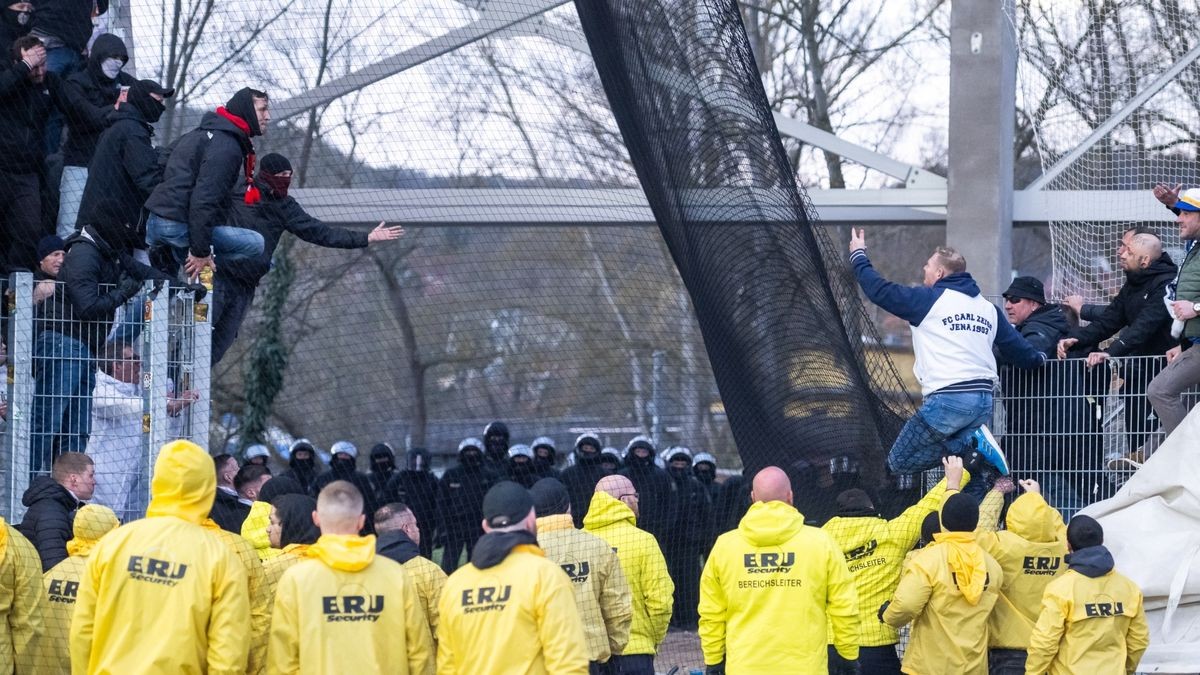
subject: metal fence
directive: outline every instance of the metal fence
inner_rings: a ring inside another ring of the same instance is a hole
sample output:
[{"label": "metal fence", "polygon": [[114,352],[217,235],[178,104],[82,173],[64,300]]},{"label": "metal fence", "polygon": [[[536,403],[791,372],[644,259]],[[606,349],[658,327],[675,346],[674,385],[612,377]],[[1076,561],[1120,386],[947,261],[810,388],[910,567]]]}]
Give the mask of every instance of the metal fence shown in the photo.
[{"label": "metal fence", "polygon": [[[1084,359],[1052,360],[1039,370],[1001,369],[1000,395],[997,400],[994,428],[1018,478],[1033,477],[1043,484],[1043,493],[1049,502],[1069,516],[1084,506],[1111,496],[1137,468],[1118,459],[1127,456],[1139,462],[1151,454],[1164,437],[1145,392],[1150,382],[1167,364],[1164,356],[1110,358],[1090,369]],[[1200,393],[1194,390],[1184,395],[1190,406],[1200,399]]]},{"label": "metal fence", "polygon": [[94,295],[69,297],[65,285],[52,279],[37,279],[29,273],[15,273],[7,280],[5,330],[8,363],[7,426],[0,449],[0,512],[14,523],[23,518],[22,496],[37,477],[49,474],[54,456],[67,451],[86,452],[95,462],[97,490],[90,501],[111,507],[124,520],[140,517],[148,502],[150,472],[158,447],[174,438],[188,438],[206,447],[208,439],[210,335],[206,305],[184,292],[149,282],[127,302],[117,288],[97,285]]}]

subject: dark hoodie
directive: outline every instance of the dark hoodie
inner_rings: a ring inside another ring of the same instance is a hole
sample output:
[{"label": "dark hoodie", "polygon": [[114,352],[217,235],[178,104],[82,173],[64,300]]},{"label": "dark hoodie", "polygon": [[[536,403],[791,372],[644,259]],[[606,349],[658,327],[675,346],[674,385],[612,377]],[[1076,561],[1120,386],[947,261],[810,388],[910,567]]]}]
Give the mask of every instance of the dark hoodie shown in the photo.
[{"label": "dark hoodie", "polygon": [[432,553],[434,536],[441,523],[437,508],[438,492],[438,478],[431,472],[429,452],[424,448],[412,448],[406,452],[405,468],[394,473],[388,483],[386,490],[387,499],[383,502],[399,501],[407,505],[413,513],[422,534],[420,546],[421,555],[428,558]]},{"label": "dark hoodie", "polygon": [[664,548],[671,539],[670,524],[673,507],[672,500],[675,487],[668,473],[655,464],[653,451],[647,458],[638,457],[635,451],[630,450],[625,460],[625,467],[618,472],[629,478],[639,496],[638,527],[652,534]]},{"label": "dark hoodie", "polygon": [[316,495],[314,488],[318,474],[316,463],[316,455],[315,450],[312,450],[313,457],[303,463],[295,457],[294,451],[289,460],[289,469],[282,473],[279,477],[285,477],[294,481],[302,487],[305,492],[311,495]]},{"label": "dark hoodie", "polygon": [[1070,569],[1091,578],[1097,578],[1105,575],[1114,568],[1115,562],[1111,554],[1105,546],[1099,545],[1078,550],[1065,556],[1065,560]]},{"label": "dark hoodie", "polygon": [[280,549],[292,544],[314,544],[320,536],[320,531],[312,521],[312,514],[316,509],[316,501],[310,496],[298,494],[284,494],[275,497],[271,502],[275,509],[281,524],[280,535]]},{"label": "dark hoodie", "polygon": [[87,167],[94,154],[101,134],[109,125],[109,115],[114,112],[113,106],[119,97],[120,87],[132,85],[136,80],[124,71],[120,72],[115,80],[107,78],[102,72],[101,65],[107,59],[118,58],[128,62],[128,52],[125,44],[117,35],[103,34],[96,39],[91,50],[85,67],[67,77],[63,89],[63,97],[68,107],[64,114],[69,133],[63,147],[63,161],[66,166]]},{"label": "dark hoodie", "polygon": [[[229,103],[238,110],[227,110],[231,114],[241,118],[251,132],[245,131],[227,117],[214,112],[204,114],[198,128],[184,135],[174,145],[164,170],[163,179],[146,201],[146,209],[163,218],[189,224],[189,250],[194,257],[208,257],[211,253],[212,231],[215,226],[228,224],[231,206],[235,195],[242,196],[247,156],[253,153],[252,136],[257,135],[257,124],[252,98],[242,90]],[[243,99],[249,100],[248,109]]]},{"label": "dark hoodie", "polygon": [[1085,327],[1072,331],[1071,336],[1079,340],[1078,348],[1093,347],[1113,336],[1118,335],[1106,350],[1112,357],[1160,355],[1177,344],[1170,336],[1171,319],[1163,300],[1167,286],[1175,277],[1177,268],[1168,254],[1164,253],[1145,270],[1126,273],[1126,282],[1112,301]]},{"label": "dark hoodie", "polygon": [[419,547],[403,531],[396,530],[377,534],[376,545],[376,550],[378,554],[391,559],[401,564],[405,563],[420,555]]},{"label": "dark hoodie", "polygon": [[[387,487],[395,471],[395,455],[391,448],[385,444],[377,444],[371,451],[369,455],[370,463],[370,471],[368,475],[376,501],[379,505],[389,501]],[[377,462],[382,459],[387,460],[382,466]]]},{"label": "dark hoodie", "polygon": [[373,515],[379,505],[369,477],[364,473],[357,471],[355,459],[343,460],[335,456],[330,462],[330,469],[316,478],[313,487],[314,494],[319,494],[324,487],[333,482],[339,480],[350,482],[360,491],[364,501],[364,514],[366,518],[364,528],[365,533],[373,533]]},{"label": "dark hoodie", "polygon": [[536,536],[524,530],[509,532],[491,532],[483,535],[477,542],[472,553],[470,563],[480,570],[491,568],[503,562],[514,548],[521,545],[530,545],[537,546]]},{"label": "dark hoodie", "polygon": [[[1004,394],[1008,423],[1007,433],[1014,436],[1005,440],[1013,446],[1008,450],[1022,469],[1041,468],[1035,466],[1036,450],[1051,452],[1060,441],[1078,449],[1086,439],[1064,437],[1065,432],[1083,432],[1094,412],[1083,392],[1086,369],[1055,361],[1058,341],[1069,336],[1072,326],[1060,304],[1047,304],[1033,312],[1016,328],[1027,341],[1048,357],[1047,367],[1034,373],[1015,370],[1002,356],[997,355],[1002,390]],[[1088,350],[1071,349],[1068,357],[1085,357]]]},{"label": "dark hoodie", "polygon": [[16,527],[36,548],[41,559],[44,572],[67,557],[66,543],[73,537],[73,522],[76,511],[82,504],[64,487],[49,476],[41,476],[33,482],[23,495],[22,502],[28,509],[21,524]]},{"label": "dark hoodie", "polygon": [[26,21],[23,25],[20,21],[21,12],[9,9],[6,5],[0,9],[1,14],[0,19],[0,54],[8,55],[11,49],[12,44],[16,39],[29,33],[33,25],[33,12],[26,13]]},{"label": "dark hoodie", "polygon": [[4,173],[15,174],[42,174],[45,170],[45,126],[53,107],[63,108],[67,105],[63,98],[63,81],[54,73],[48,71],[42,84],[33,83],[29,78],[30,69],[22,60],[10,62],[6,51],[2,57],[6,65],[0,66],[0,117],[4,122],[0,127],[0,155],[3,159],[1,168]]},{"label": "dark hoodie", "polygon": [[92,34],[93,26],[91,21],[93,6],[97,15],[105,14],[109,6],[109,0],[94,0],[94,2],[82,2],[78,0],[39,0],[36,4],[36,12],[33,24],[38,32],[59,38],[69,48],[77,53],[83,53]]},{"label": "dark hoodie", "polygon": [[[92,225],[107,239],[113,241],[114,245],[127,250],[144,247],[144,232],[139,226],[145,201],[162,179],[162,169],[152,142],[153,128],[140,109],[125,103],[121,108],[110,113],[111,126],[99,134],[89,165],[89,175],[81,200],[77,224]],[[103,206],[106,201],[112,203],[107,207]]]},{"label": "dark hoodie", "polygon": [[575,464],[564,468],[561,474],[561,481],[567,488],[570,499],[572,516],[577,529],[583,528],[583,520],[587,513],[596,484],[606,473],[601,465],[601,453],[598,446],[596,452],[589,454],[581,453],[577,447],[574,451]]}]

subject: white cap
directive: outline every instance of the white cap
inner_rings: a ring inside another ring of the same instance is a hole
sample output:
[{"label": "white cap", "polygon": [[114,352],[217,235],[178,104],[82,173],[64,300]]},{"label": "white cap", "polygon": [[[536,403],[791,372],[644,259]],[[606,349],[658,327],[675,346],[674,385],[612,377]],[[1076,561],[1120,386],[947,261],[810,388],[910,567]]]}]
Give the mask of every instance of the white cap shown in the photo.
[{"label": "white cap", "polygon": [[270,450],[265,446],[261,444],[255,444],[248,447],[245,451],[244,456],[247,461],[256,457],[270,457]]},{"label": "white cap", "polygon": [[518,456],[524,456],[530,459],[533,459],[534,455],[532,448],[528,445],[518,444],[510,447],[508,452],[509,458],[514,458]]},{"label": "white cap", "polygon": [[337,441],[330,447],[330,455],[346,454],[354,458],[357,458],[358,451],[355,445],[347,441]]},{"label": "white cap", "polygon": [[693,465],[706,462],[712,464],[714,468],[718,465],[714,456],[708,453],[701,452],[694,455],[693,460]]}]

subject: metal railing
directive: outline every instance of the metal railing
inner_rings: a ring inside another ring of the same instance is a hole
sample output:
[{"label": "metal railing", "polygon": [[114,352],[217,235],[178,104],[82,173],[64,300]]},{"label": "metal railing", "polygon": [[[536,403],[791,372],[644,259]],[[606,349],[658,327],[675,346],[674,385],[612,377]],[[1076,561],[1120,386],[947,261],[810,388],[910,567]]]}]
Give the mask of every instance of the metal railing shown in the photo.
[{"label": "metal railing", "polygon": [[90,501],[111,507],[124,521],[142,516],[148,502],[150,472],[159,447],[173,438],[187,438],[208,447],[210,336],[206,304],[194,302],[192,295],[147,281],[140,292],[112,311],[106,311],[116,295],[113,287],[99,286],[95,306],[81,310],[60,282],[36,279],[29,273],[16,273],[7,278],[5,339],[8,359],[7,426],[0,449],[0,512],[13,523],[23,518],[22,496],[36,477],[49,474],[53,458],[65,451],[87,452],[96,464],[97,491]]},{"label": "metal railing", "polygon": [[[1132,464],[1112,460],[1130,456],[1138,462],[1149,456],[1165,437],[1145,393],[1149,384],[1167,364],[1164,356],[1111,358],[1089,369],[1084,359],[1053,360],[1039,370],[1001,369],[1000,394],[997,398],[994,428],[1018,478],[1033,477],[1041,481],[1045,498],[1068,516],[1086,505],[1111,496],[1137,468]],[[1200,400],[1200,393],[1194,390],[1183,395],[1189,406]]]}]

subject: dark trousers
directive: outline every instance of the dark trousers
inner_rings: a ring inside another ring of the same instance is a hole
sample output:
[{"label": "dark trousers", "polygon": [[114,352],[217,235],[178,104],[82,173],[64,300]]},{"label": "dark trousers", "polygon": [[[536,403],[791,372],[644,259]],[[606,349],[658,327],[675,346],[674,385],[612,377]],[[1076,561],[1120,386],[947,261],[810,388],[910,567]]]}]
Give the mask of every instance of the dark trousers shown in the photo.
[{"label": "dark trousers", "polygon": [[615,656],[610,659],[610,669],[615,664],[620,675],[656,675],[654,664],[654,655],[648,654],[637,654],[635,655],[629,655]]},{"label": "dark trousers", "polygon": [[31,271],[36,270],[39,261],[36,254],[37,244],[41,238],[52,231],[45,226],[42,215],[41,181],[37,173],[14,174],[0,171],[0,180],[4,185],[4,199],[0,201],[0,239],[3,243],[3,252],[9,269],[21,268]]},{"label": "dark trousers", "polygon": [[1027,652],[1023,650],[1005,649],[991,649],[989,653],[989,675],[1024,675],[1027,656]]},{"label": "dark trousers", "polygon": [[446,536],[445,546],[443,551],[442,568],[447,574],[454,572],[459,565],[459,558],[465,549],[468,560],[480,533],[474,532],[468,533],[449,531]]},{"label": "dark trousers", "polygon": [[858,662],[851,662],[842,658],[833,646],[828,645],[828,671],[830,675],[901,675],[901,664],[896,652],[895,645],[860,647]]},{"label": "dark trousers", "polygon": [[219,273],[215,277],[212,297],[210,322],[212,326],[211,349],[211,363],[215,366],[235,341],[246,313],[253,300],[255,288],[243,282],[228,279]]},{"label": "dark trousers", "polygon": [[593,661],[589,663],[589,675],[620,675],[619,666],[617,662],[619,657],[613,656],[606,662],[602,663]]},{"label": "dark trousers", "polygon": [[698,623],[699,583],[702,570],[699,549],[688,546],[682,547],[667,547],[663,554],[674,586],[673,612],[670,624],[676,627],[694,630]]}]

